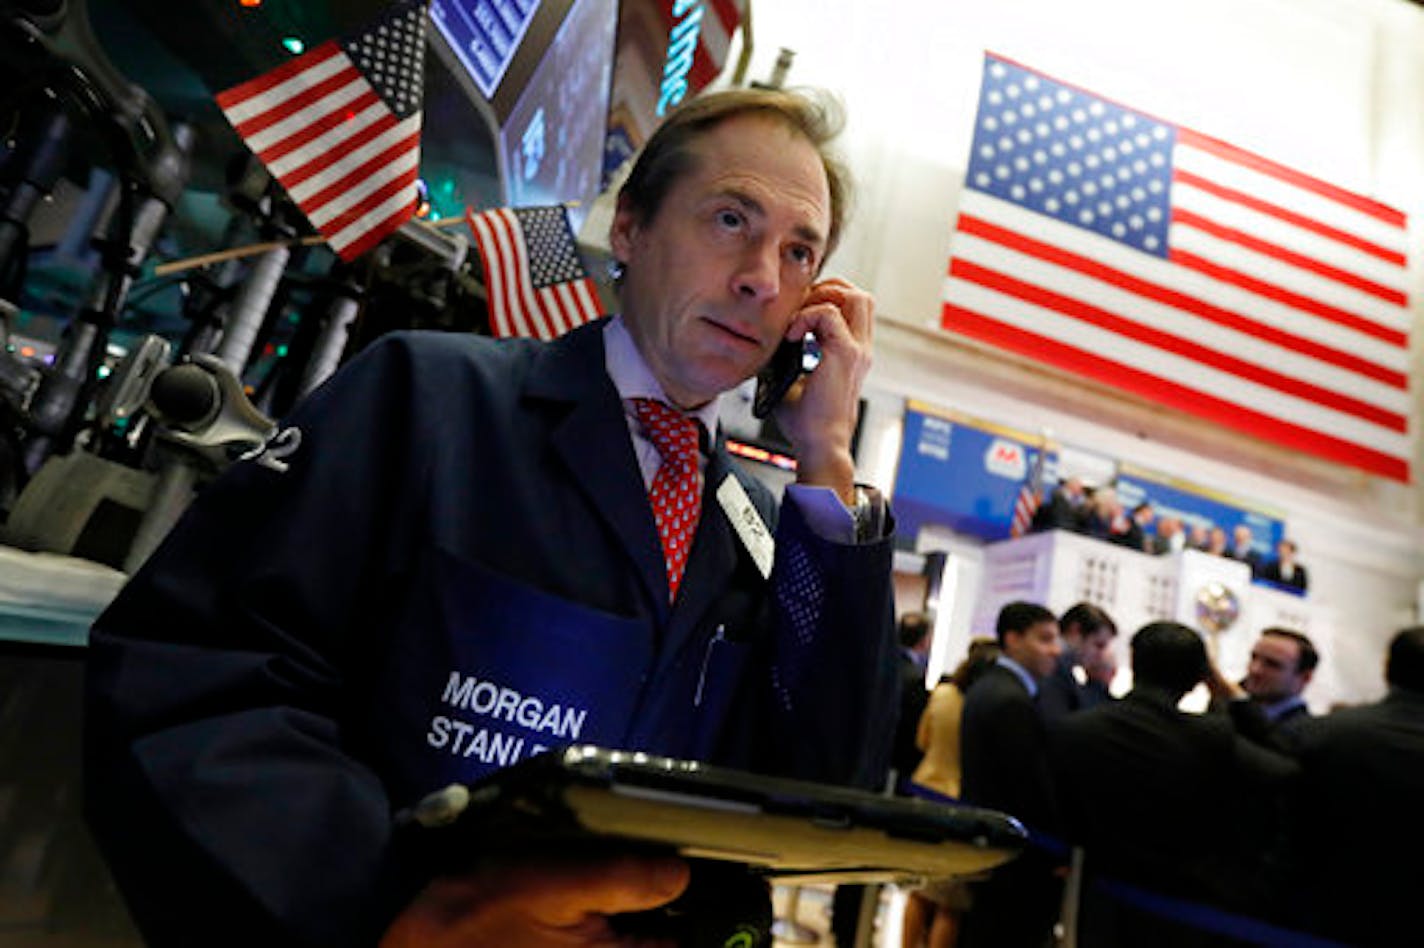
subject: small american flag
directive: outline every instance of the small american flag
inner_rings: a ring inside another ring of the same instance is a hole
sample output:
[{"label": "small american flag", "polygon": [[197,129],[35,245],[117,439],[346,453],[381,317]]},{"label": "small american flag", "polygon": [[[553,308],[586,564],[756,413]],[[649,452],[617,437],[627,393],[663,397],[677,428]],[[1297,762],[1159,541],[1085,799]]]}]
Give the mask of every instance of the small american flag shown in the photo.
[{"label": "small american flag", "polygon": [[1271,442],[1397,480],[1409,480],[1409,323],[1404,213],[1189,129],[1165,123],[990,54],[986,59],[971,155],[944,288],[943,327]]},{"label": "small american flag", "polygon": [[484,269],[492,330],[495,336],[524,336],[550,340],[581,324],[605,315],[595,287],[582,265],[563,205],[531,208],[498,208],[468,215]]},{"label": "small american flag", "polygon": [[1010,536],[1015,538],[1026,535],[1030,530],[1035,516],[1041,504],[1044,474],[1044,460],[1047,448],[1040,448],[1035,454],[1034,460],[1016,499],[1011,523]]},{"label": "small american flag", "polygon": [[425,17],[424,0],[408,0],[391,8],[380,20],[350,38],[330,41],[266,74],[218,94],[216,101],[234,128],[339,255],[349,261],[365,253],[412,216],[416,205],[422,110]]}]

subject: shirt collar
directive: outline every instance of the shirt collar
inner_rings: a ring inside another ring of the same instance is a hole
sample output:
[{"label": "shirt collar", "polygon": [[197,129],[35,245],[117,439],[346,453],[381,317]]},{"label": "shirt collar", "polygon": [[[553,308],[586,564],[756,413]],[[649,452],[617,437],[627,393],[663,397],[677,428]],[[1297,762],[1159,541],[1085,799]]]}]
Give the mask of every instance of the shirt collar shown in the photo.
[{"label": "shirt collar", "polygon": [[1305,700],[1299,695],[1293,695],[1273,703],[1262,704],[1262,710],[1269,721],[1274,722],[1296,708],[1305,706]]},{"label": "shirt collar", "polygon": [[901,654],[904,659],[915,664],[918,667],[924,669],[927,665],[928,656],[920,651],[901,646]]},{"label": "shirt collar", "polygon": [[[672,405],[663,388],[654,375],[637,347],[620,315],[614,315],[604,327],[605,368],[621,399],[625,404],[635,398],[650,398]],[[683,413],[701,422],[705,432],[717,432],[720,395],[699,408]]]},{"label": "shirt collar", "polygon": [[1021,681],[1029,693],[1030,697],[1036,697],[1039,689],[1036,681],[1030,673],[1021,665],[1006,656],[1001,655],[996,658],[996,664],[1015,674]]}]

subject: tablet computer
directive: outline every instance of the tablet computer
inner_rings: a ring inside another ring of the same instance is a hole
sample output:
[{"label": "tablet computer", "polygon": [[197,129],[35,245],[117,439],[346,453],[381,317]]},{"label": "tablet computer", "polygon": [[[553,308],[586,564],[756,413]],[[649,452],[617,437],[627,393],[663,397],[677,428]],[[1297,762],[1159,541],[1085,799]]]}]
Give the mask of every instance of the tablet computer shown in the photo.
[{"label": "tablet computer", "polygon": [[528,759],[471,785],[453,785],[428,796],[397,819],[442,853],[441,862],[497,846],[605,838],[699,859],[739,863],[775,879],[790,881],[889,882],[979,874],[1011,859],[1026,845],[1027,834],[1018,820],[993,810],[872,794],[854,789],[765,776],[696,762],[588,746],[573,746]]}]

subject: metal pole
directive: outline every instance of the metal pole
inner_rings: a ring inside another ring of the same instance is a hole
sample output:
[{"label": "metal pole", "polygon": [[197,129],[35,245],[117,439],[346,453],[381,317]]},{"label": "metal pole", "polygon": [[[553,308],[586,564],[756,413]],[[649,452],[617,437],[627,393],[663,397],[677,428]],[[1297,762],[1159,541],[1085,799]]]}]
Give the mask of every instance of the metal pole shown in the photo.
[{"label": "metal pole", "polygon": [[[138,265],[144,259],[162,227],[169,208],[161,201],[150,197],[143,201],[133,223],[122,262],[114,255],[92,284],[85,306],[67,329],[53,366],[44,376],[29,405],[29,426],[33,434],[26,441],[23,452],[25,468],[30,475],[36,472],[55,447],[55,442],[71,425],[98,361],[104,356],[100,348],[107,344],[108,334],[123,305]],[[117,235],[115,240],[124,240],[126,235]]]},{"label": "metal pole", "polygon": [[23,129],[18,139],[22,143],[8,164],[19,167],[0,218],[0,274],[9,274],[26,233],[26,224],[37,203],[53,189],[63,171],[67,157],[70,122],[62,108],[57,108],[44,116],[38,129]]},{"label": "metal pole", "polygon": [[350,328],[359,311],[359,301],[352,296],[341,295],[334,300],[326,316],[325,322],[306,365],[299,388],[298,399],[303,398],[319,385],[334,372],[346,347]]},{"label": "metal pole", "polygon": [[290,249],[284,245],[267,250],[257,260],[244,282],[238,296],[231,305],[221,341],[215,354],[240,378],[250,357],[252,348],[278,286],[291,254]]}]

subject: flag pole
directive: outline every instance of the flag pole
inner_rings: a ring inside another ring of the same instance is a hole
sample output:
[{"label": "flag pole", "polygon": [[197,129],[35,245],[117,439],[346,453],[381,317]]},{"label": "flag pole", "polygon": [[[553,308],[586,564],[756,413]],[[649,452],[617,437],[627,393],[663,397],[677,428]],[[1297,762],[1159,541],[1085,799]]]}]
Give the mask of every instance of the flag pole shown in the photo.
[{"label": "flag pole", "polygon": [[[240,259],[265,252],[280,246],[311,246],[324,243],[326,239],[320,235],[312,235],[291,240],[260,242],[194,256],[158,265],[154,269],[154,276],[164,276],[195,268],[204,267],[234,259]],[[418,226],[425,226],[440,229],[449,229],[464,223],[464,218],[456,216],[430,221],[410,221]]]}]

